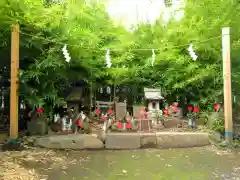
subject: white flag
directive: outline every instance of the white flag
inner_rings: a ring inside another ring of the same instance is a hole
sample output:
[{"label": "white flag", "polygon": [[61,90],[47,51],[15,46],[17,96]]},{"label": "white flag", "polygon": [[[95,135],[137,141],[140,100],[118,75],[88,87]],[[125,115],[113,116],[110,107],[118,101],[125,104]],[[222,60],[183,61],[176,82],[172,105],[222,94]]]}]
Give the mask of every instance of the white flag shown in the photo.
[{"label": "white flag", "polygon": [[110,55],[110,51],[111,50],[107,49],[106,56],[106,60],[107,68],[110,68],[112,64],[111,61]]},{"label": "white flag", "polygon": [[193,49],[193,45],[191,43],[188,49],[190,55],[194,61],[197,60],[198,57],[195,53]]},{"label": "white flag", "polygon": [[62,50],[64,57],[66,62],[70,62],[71,58],[67,50],[67,45],[65,44]]},{"label": "white flag", "polygon": [[155,56],[155,52],[153,48],[152,51],[152,60],[151,65],[154,66],[155,58],[156,54]]}]

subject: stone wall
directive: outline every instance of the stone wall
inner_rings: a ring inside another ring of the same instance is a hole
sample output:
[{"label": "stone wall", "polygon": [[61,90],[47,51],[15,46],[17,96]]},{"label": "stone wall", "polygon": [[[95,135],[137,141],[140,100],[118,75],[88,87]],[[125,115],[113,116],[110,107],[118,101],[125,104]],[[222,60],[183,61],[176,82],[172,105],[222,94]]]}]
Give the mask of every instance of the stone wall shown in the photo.
[{"label": "stone wall", "polygon": [[94,135],[85,134],[52,136],[41,137],[36,139],[35,145],[46,148],[59,149],[77,149],[81,150],[86,149],[128,149],[151,148],[181,148],[186,147],[184,148],[190,147],[205,146],[210,144],[209,137],[208,133],[200,132],[161,132],[159,133],[110,133],[106,134],[106,138],[102,139]]},{"label": "stone wall", "polygon": [[161,132],[157,133],[111,133],[107,134],[105,148],[108,149],[128,149],[149,148],[173,148],[194,147],[205,146],[210,144],[209,137],[208,133],[186,132]]}]

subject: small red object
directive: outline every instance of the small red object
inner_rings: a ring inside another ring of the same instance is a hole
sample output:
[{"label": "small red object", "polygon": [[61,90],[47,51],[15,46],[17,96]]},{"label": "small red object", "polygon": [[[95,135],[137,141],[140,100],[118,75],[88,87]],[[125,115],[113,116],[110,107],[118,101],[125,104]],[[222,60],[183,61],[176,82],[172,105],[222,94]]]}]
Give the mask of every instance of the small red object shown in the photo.
[{"label": "small red object", "polygon": [[123,127],[121,122],[118,122],[117,128],[120,129],[124,128]]},{"label": "small red object", "polygon": [[170,106],[176,114],[177,111],[178,113],[178,104],[174,104],[170,105]]},{"label": "small red object", "polygon": [[126,124],[126,127],[127,129],[131,129],[131,122],[128,120]]},{"label": "small red object", "polygon": [[164,111],[164,115],[168,116],[169,114],[169,113],[168,109],[165,109]]},{"label": "small red object", "polygon": [[45,113],[44,112],[44,109],[42,108],[37,108],[36,111],[41,114]]},{"label": "small red object", "polygon": [[103,121],[107,120],[107,116],[104,116],[99,119]]},{"label": "small red object", "polygon": [[75,124],[77,120],[73,120],[72,124]]},{"label": "small red object", "polygon": [[110,108],[107,113],[109,114],[107,115],[111,115],[113,112],[112,108],[111,110]]},{"label": "small red object", "polygon": [[188,106],[188,111],[192,111],[193,109],[193,107],[192,106]]},{"label": "small red object", "polygon": [[114,124],[114,122],[116,121],[112,120],[112,124]]},{"label": "small red object", "polygon": [[200,108],[198,107],[194,107],[193,110],[193,112],[198,113],[200,110]]},{"label": "small red object", "polygon": [[101,112],[100,109],[96,109],[96,112],[95,112],[98,116]]},{"label": "small red object", "polygon": [[78,125],[81,129],[82,127],[82,121],[80,120],[78,120]]},{"label": "small red object", "polygon": [[45,118],[46,121],[50,120],[48,119],[50,118]]},{"label": "small red object", "polygon": [[174,106],[173,110],[176,114],[178,111],[178,107],[176,106]]},{"label": "small red object", "polygon": [[218,111],[220,108],[220,104],[215,104],[214,109],[216,111]]}]

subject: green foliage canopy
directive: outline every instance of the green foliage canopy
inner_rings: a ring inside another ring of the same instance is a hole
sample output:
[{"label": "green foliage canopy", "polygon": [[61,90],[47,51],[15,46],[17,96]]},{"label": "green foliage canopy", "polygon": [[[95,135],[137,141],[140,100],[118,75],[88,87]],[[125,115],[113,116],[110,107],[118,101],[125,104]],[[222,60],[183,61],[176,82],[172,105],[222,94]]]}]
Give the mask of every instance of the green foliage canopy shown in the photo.
[{"label": "green foliage canopy", "polygon": [[[162,87],[165,97],[188,96],[204,104],[213,103],[217,98],[221,99],[223,90],[222,85],[221,27],[231,26],[232,58],[232,69],[233,91],[235,96],[239,96],[239,74],[240,66],[238,62],[239,48],[239,31],[238,20],[240,16],[240,2],[229,0],[220,1],[216,0],[186,0],[186,6],[184,10],[184,17],[180,20],[171,19],[168,23],[164,24],[161,17],[153,24],[140,24],[134,32],[130,32],[120,25],[116,25],[105,10],[104,5],[96,3],[89,4],[82,1],[67,1],[63,3],[52,3],[39,0],[0,0],[0,22],[1,50],[4,55],[10,47],[10,33],[12,24],[19,23],[21,31],[21,49],[20,53],[22,66],[21,76],[22,92],[29,103],[36,106],[41,106],[47,103],[54,104],[61,104],[64,96],[63,92],[70,86],[72,82],[80,79],[96,87],[99,83],[122,84],[129,84],[142,87],[147,86]],[[71,63],[66,63],[62,54],[62,48],[64,44],[68,44],[68,48],[71,58]],[[187,49],[190,43],[193,43],[198,59],[194,62],[189,55]],[[108,47],[111,51],[112,67],[107,69],[105,65],[105,54]],[[151,64],[151,49],[156,49],[156,60],[153,68]],[[4,56],[6,60],[10,56]]]}]

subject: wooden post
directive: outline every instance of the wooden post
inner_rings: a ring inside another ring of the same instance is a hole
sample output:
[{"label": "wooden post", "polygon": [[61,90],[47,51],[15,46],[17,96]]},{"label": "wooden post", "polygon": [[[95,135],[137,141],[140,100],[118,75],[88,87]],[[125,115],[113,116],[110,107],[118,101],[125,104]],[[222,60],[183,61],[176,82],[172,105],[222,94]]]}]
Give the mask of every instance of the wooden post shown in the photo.
[{"label": "wooden post", "polygon": [[230,49],[230,28],[228,27],[226,27],[222,29],[222,46],[223,66],[223,73],[224,93],[224,108],[225,128],[225,139],[228,144],[231,144],[233,139],[233,131],[232,112],[232,98],[231,79],[231,68]]},{"label": "wooden post", "polygon": [[113,100],[115,104],[116,98],[116,85],[114,81],[113,94]]},{"label": "wooden post", "polygon": [[11,85],[10,90],[11,88],[10,97],[10,138],[18,138],[18,117],[19,119],[18,113],[18,109],[19,103],[18,105],[19,96],[18,92],[19,84],[19,25],[17,24],[13,26],[11,37]]},{"label": "wooden post", "polygon": [[115,120],[117,118],[116,115],[116,102],[117,104],[116,97],[116,84],[114,79],[113,93],[113,108],[115,112]]},{"label": "wooden post", "polygon": [[92,114],[93,100],[93,84],[91,81],[90,85],[90,89],[89,96],[90,105],[89,110],[90,118],[92,118]]}]

